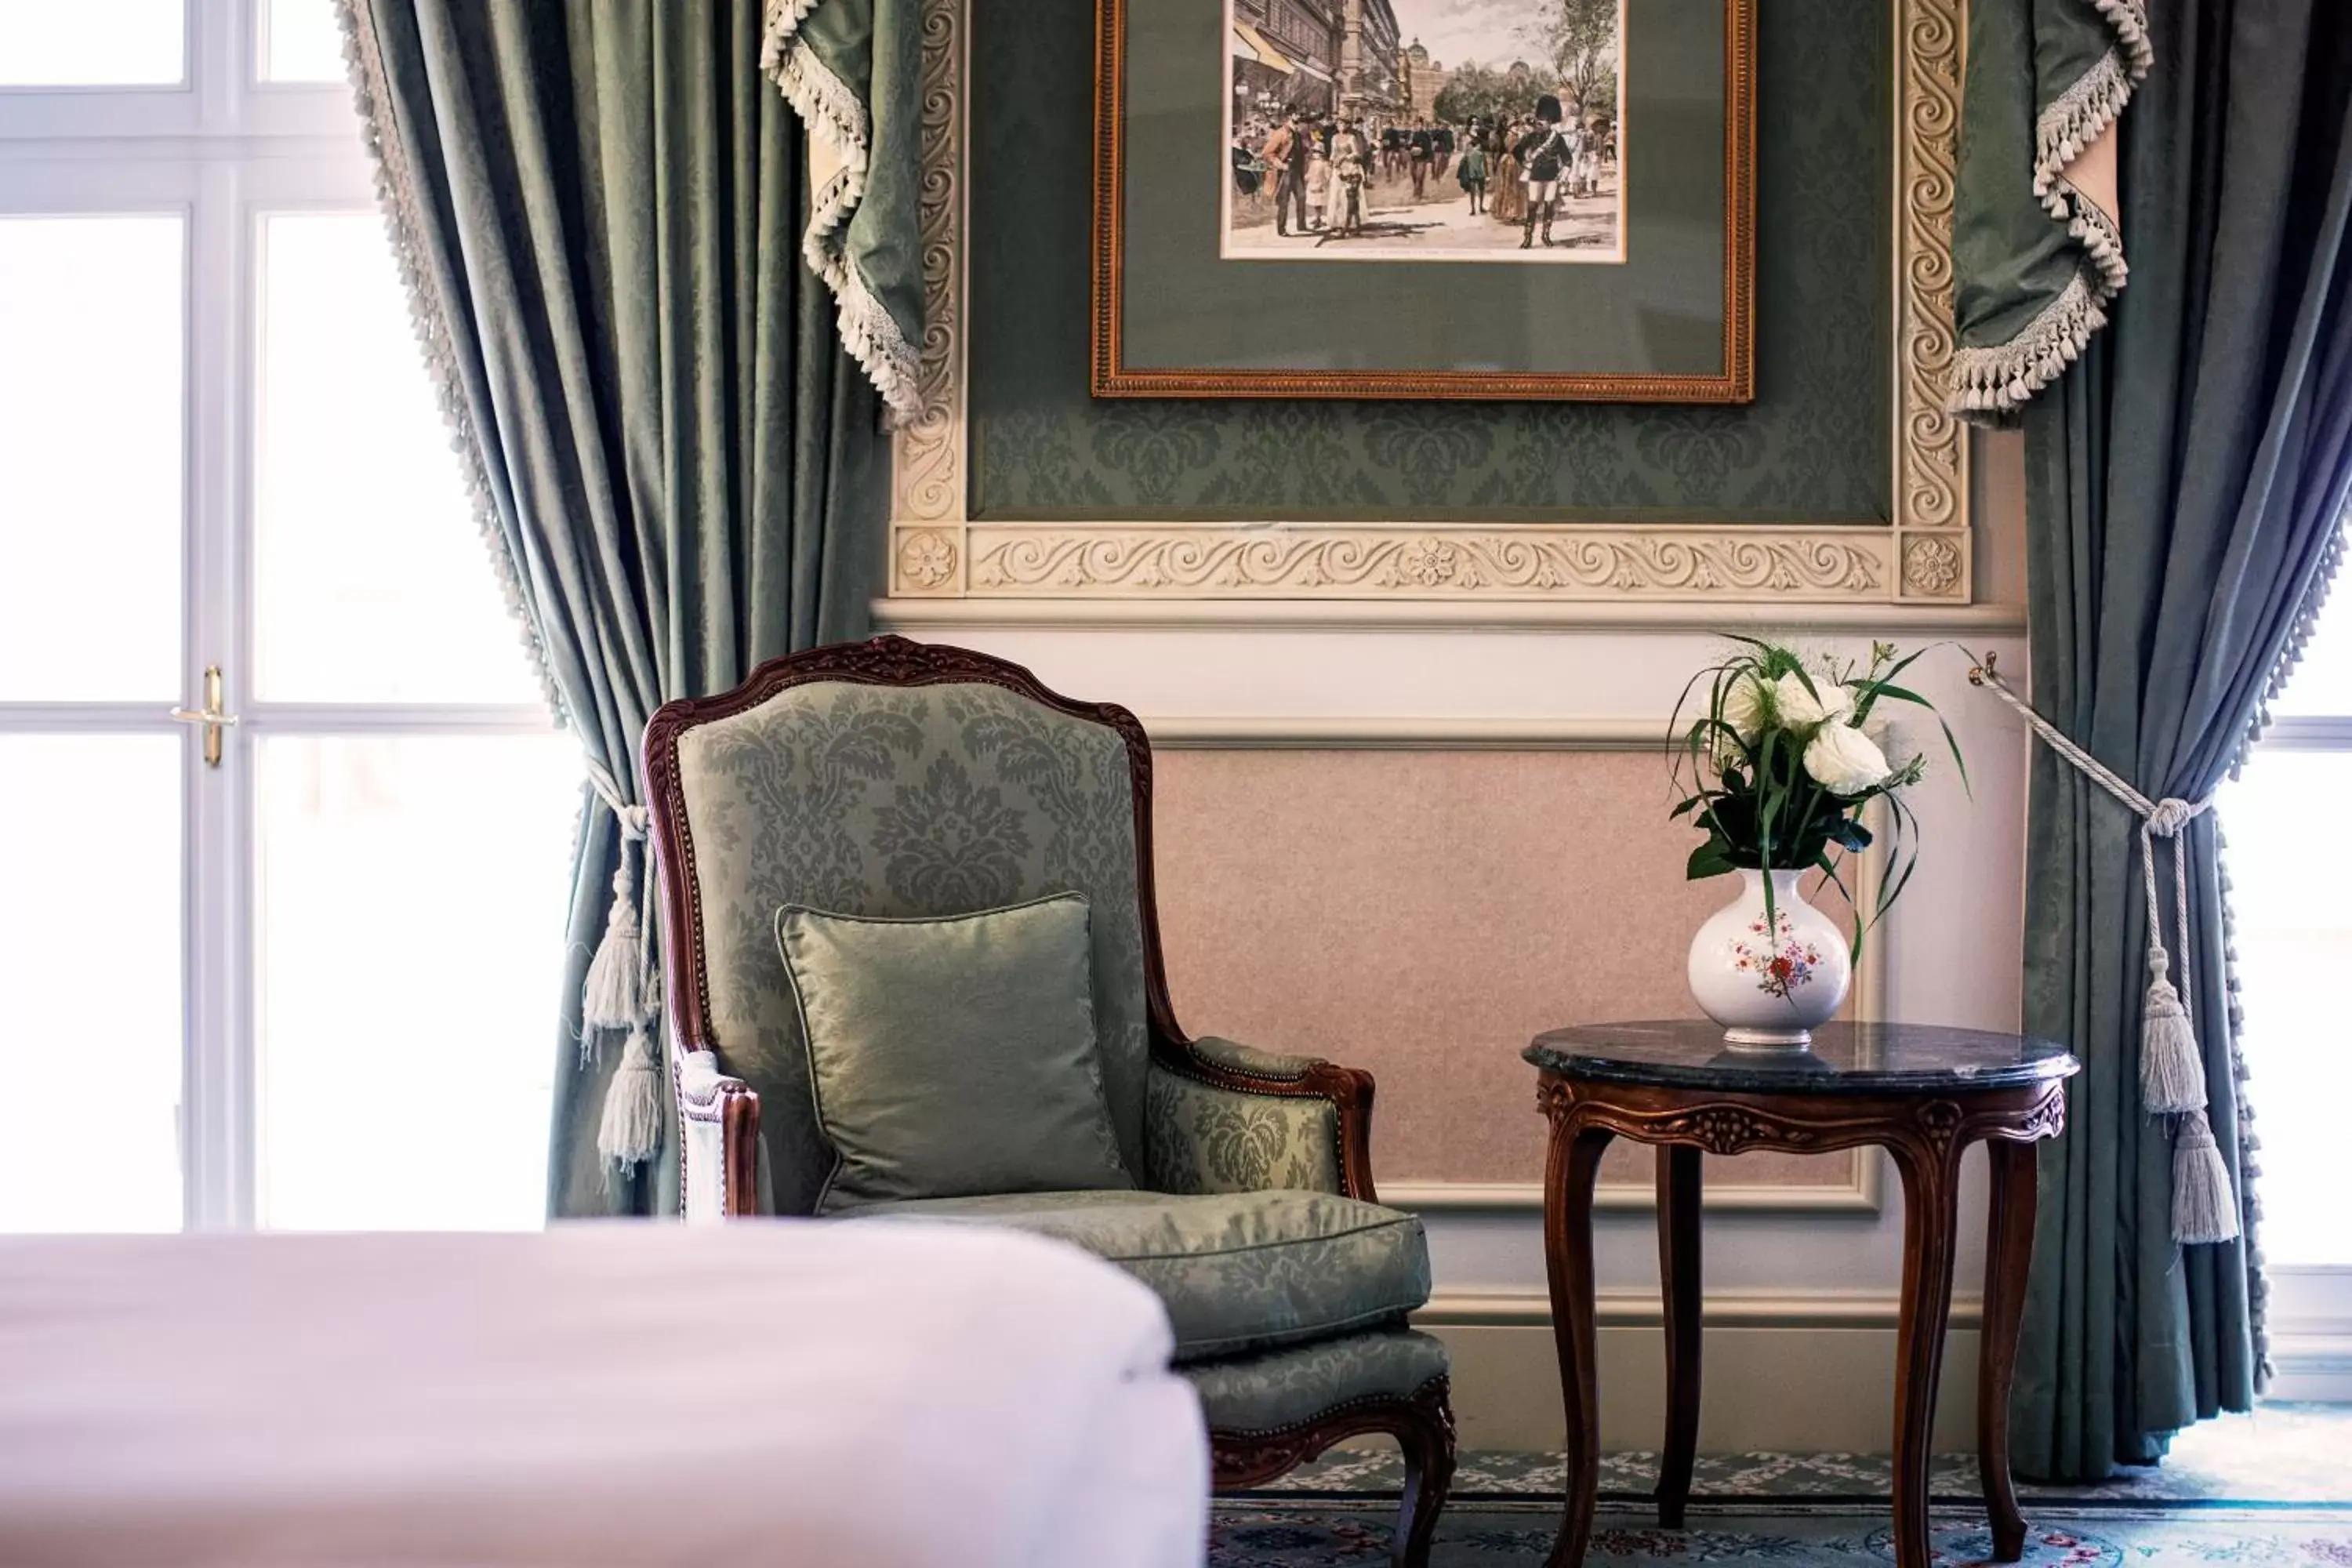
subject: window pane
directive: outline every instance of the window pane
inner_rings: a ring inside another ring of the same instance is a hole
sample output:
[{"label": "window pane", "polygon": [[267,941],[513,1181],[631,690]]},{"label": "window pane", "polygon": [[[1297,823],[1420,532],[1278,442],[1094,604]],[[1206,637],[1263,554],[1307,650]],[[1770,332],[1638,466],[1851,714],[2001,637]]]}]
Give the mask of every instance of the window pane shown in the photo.
[{"label": "window pane", "polygon": [[463,490],[460,469],[428,380],[382,223],[373,213],[273,215],[264,226],[256,538],[257,695],[275,700],[536,702],[540,695]]},{"label": "window pane", "polygon": [[262,0],[262,78],[272,82],[340,82],[345,79],[341,36],[331,0]]},{"label": "window pane", "polygon": [[2352,797],[2352,753],[2257,751],[2240,781],[2227,786],[2221,804],[2232,882],[2251,1093],[2260,1135],[2264,1248],[2273,1264],[2352,1264],[2352,1233],[2338,1206],[2352,1189],[2352,1143],[2341,1132],[2339,1110],[2352,1096],[2352,1055],[2346,1051],[2341,976],[2352,970],[2352,912],[2331,875],[2314,875],[2313,824],[2319,805]]},{"label": "window pane", "polygon": [[182,224],[178,216],[0,217],[0,700],[173,699],[178,694],[184,416]]},{"label": "window pane", "polygon": [[2352,573],[2347,573],[2334,584],[2312,636],[2272,712],[2280,716],[2352,717]]},{"label": "window pane", "polygon": [[0,1232],[178,1230],[183,1215],[179,1136],[183,1035],[180,739],[175,736],[18,735],[0,735],[0,818],[19,826],[8,838],[10,896],[0,900],[0,984],[10,999],[0,1057]]},{"label": "window pane", "polygon": [[0,0],[0,86],[136,86],[177,84],[184,79],[184,0]]},{"label": "window pane", "polygon": [[575,742],[553,731],[545,736],[264,739],[257,746],[258,1216],[264,1225],[297,1228],[483,1228],[535,1226],[543,1219],[546,1136],[556,1052],[554,1029],[581,767]]}]

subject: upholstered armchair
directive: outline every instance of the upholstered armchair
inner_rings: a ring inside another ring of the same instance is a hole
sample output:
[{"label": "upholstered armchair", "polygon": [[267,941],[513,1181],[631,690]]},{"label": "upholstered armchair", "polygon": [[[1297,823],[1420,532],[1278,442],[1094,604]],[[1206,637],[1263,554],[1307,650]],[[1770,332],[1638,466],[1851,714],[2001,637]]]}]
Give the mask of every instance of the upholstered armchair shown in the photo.
[{"label": "upholstered armchair", "polygon": [[1444,1349],[1404,1322],[1428,1294],[1427,1253],[1419,1220],[1376,1204],[1368,1151],[1372,1079],[1340,1066],[1184,1035],[1168,998],[1154,906],[1150,744],[1126,710],[1060,698],[1020,667],[982,654],[886,637],[771,660],[732,692],[664,706],[647,725],[642,755],[663,906],[687,1213],[690,1220],[814,1213],[833,1157],[815,1115],[808,1056],[774,929],[779,908],[793,904],[865,917],[942,918],[1075,889],[1089,900],[1094,1015],[1106,1102],[1133,1190],[1002,1194],[880,1203],[847,1209],[841,1224],[913,1218],[1015,1226],[1065,1238],[1129,1269],[1161,1295],[1176,1330],[1178,1363],[1201,1394],[1221,1489],[1262,1484],[1348,1436],[1387,1432],[1402,1444],[1407,1478],[1394,1547],[1398,1563],[1423,1563],[1454,1465]]}]

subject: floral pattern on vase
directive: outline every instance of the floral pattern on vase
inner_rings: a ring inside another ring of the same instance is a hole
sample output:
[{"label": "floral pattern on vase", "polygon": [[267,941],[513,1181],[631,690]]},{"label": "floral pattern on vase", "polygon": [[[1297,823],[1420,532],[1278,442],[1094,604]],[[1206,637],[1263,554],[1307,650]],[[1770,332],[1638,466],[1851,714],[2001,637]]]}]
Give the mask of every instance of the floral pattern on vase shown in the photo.
[{"label": "floral pattern on vase", "polygon": [[1810,1045],[1811,1032],[1835,1015],[1851,984],[1851,959],[1842,934],[1831,919],[1803,899],[1801,871],[1773,870],[1771,910],[1767,916],[1763,871],[1742,868],[1739,893],[1700,927],[1690,947],[1687,975],[1694,997],[1704,1013],[1725,1027],[1727,1046],[1748,1049],[1802,1048]]},{"label": "floral pattern on vase", "polygon": [[1785,999],[1813,982],[1823,960],[1818,944],[1797,937],[1793,921],[1784,906],[1777,910],[1778,940],[1768,934],[1765,918],[1760,913],[1748,924],[1750,940],[1736,940],[1732,948],[1736,969],[1755,974],[1758,987],[1769,995]]}]

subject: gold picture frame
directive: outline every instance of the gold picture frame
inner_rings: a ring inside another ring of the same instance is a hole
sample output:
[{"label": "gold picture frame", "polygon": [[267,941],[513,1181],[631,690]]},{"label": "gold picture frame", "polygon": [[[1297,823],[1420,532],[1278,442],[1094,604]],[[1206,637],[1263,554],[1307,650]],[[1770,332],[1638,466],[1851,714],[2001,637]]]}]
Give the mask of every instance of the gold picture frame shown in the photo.
[{"label": "gold picture frame", "polygon": [[1097,0],[1095,201],[1090,384],[1096,397],[1441,399],[1738,404],[1754,398],[1755,201],[1755,0],[1722,0],[1725,121],[1721,370],[1711,374],[1544,374],[1443,368],[1301,371],[1230,368],[1141,368],[1127,363],[1124,310],[1127,245],[1124,92],[1129,0]]}]

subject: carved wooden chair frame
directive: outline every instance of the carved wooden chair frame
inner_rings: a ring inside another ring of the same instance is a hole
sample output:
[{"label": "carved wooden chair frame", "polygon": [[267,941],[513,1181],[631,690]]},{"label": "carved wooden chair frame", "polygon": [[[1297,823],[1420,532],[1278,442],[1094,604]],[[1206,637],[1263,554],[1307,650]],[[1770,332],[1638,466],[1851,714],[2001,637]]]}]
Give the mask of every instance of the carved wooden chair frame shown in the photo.
[{"label": "carved wooden chair frame", "polygon": [[[1118,704],[1082,702],[1052,691],[1022,665],[977,651],[886,636],[863,643],[836,645],[768,660],[730,691],[664,704],[646,725],[640,747],[650,837],[662,896],[667,994],[681,1119],[719,1126],[724,1168],[719,1173],[692,1172],[682,1151],[681,1186],[715,1180],[724,1216],[756,1214],[759,1097],[744,1081],[716,1069],[693,840],[678,770],[678,742],[692,728],[751,710],[798,685],[824,680],[901,689],[954,683],[994,685],[1047,709],[1111,729],[1121,738],[1129,758],[1150,1051],[1153,1064],[1210,1087],[1255,1095],[1326,1100],[1336,1108],[1339,1167],[1344,1196],[1377,1202],[1369,1152],[1374,1079],[1364,1071],[1318,1060],[1297,1073],[1246,1071],[1201,1054],[1177,1021],[1167,985],[1156,906],[1150,745],[1140,721]],[[1214,1486],[1222,1490],[1254,1486],[1280,1475],[1349,1437],[1381,1432],[1397,1436],[1406,1459],[1406,1482],[1396,1539],[1400,1563],[1423,1562],[1454,1466],[1454,1434],[1447,1379],[1441,1375],[1406,1397],[1382,1396],[1346,1402],[1309,1421],[1268,1431],[1211,1432]]]}]

